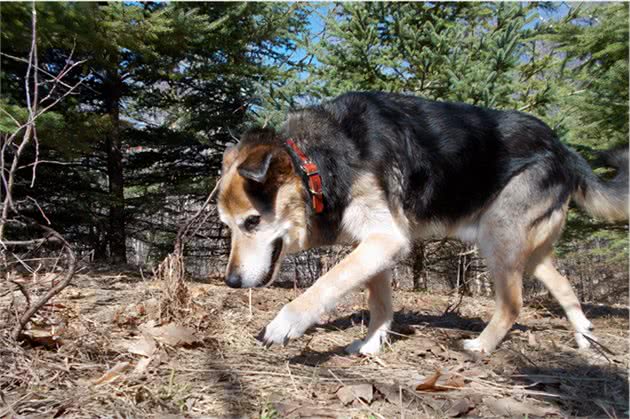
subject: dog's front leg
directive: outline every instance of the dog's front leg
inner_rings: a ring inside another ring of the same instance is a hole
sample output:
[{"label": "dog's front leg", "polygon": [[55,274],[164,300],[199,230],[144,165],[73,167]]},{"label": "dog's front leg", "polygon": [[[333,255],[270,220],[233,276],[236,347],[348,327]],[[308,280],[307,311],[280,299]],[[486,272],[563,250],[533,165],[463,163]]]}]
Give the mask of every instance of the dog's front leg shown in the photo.
[{"label": "dog's front leg", "polygon": [[317,280],[315,284],[300,296],[290,303],[284,306],[275,318],[260,334],[260,338],[265,346],[269,346],[274,343],[285,344],[291,339],[299,337],[325,313],[335,307],[339,300],[350,291],[366,284],[369,280],[391,268],[395,261],[408,252],[408,242],[405,238],[388,234],[373,234],[362,241],[357,248],[326,274]]},{"label": "dog's front leg", "polygon": [[356,340],[350,346],[345,349],[347,353],[375,354],[379,353],[383,345],[388,339],[388,335],[393,318],[391,281],[392,277],[392,270],[388,269],[372,278],[367,284],[368,294],[368,304],[370,317],[367,335],[364,340]]}]

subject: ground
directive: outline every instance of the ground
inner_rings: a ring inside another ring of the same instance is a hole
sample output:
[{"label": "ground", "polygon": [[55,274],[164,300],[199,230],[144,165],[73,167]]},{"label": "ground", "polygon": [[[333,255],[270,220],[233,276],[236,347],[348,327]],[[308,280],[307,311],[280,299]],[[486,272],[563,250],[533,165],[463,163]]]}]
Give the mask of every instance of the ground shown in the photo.
[{"label": "ground", "polygon": [[[277,288],[235,291],[219,283],[188,283],[190,302],[179,308],[178,320],[166,319],[164,285],[136,274],[91,273],[80,274],[34,323],[30,339],[17,346],[3,335],[0,345],[0,417],[260,417],[437,418],[463,416],[486,417],[564,417],[568,416],[619,417],[628,416],[628,307],[585,305],[587,316],[593,321],[601,346],[585,351],[577,350],[569,325],[555,305],[542,295],[527,303],[517,324],[497,351],[485,359],[473,359],[461,350],[459,339],[476,336],[494,309],[490,299],[401,291],[395,292],[395,324],[391,343],[379,357],[347,356],[342,349],[365,333],[368,319],[365,295],[360,292],[347,298],[330,317],[287,346],[263,349],[254,337],[285,303],[296,297],[302,290]],[[5,292],[0,304],[5,307],[9,297]]]}]

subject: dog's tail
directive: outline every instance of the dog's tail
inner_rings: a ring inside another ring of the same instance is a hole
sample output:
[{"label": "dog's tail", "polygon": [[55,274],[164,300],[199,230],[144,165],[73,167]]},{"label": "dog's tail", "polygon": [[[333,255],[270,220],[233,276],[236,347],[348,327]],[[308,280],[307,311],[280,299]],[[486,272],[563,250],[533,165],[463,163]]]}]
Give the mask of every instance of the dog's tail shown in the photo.
[{"label": "dog's tail", "polygon": [[613,179],[606,181],[599,178],[592,170],[588,163],[579,155],[571,150],[574,171],[578,179],[577,187],[573,195],[574,201],[582,208],[594,217],[609,221],[616,221],[629,220],[628,186],[629,188],[628,147],[611,150],[601,153],[598,162],[602,167],[614,167],[617,172]]}]

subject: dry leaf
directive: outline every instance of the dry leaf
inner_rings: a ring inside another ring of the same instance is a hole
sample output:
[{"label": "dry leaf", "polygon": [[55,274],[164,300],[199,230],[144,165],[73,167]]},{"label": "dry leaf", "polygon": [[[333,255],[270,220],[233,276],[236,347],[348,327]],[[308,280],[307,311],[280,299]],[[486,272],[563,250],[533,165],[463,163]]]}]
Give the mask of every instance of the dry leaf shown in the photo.
[{"label": "dry leaf", "polygon": [[360,399],[368,403],[368,404],[372,402],[373,398],[373,386],[370,384],[360,384],[356,385],[350,385],[341,387],[337,392],[337,396],[345,406],[351,403],[356,399]]},{"label": "dry leaf", "polygon": [[446,416],[451,417],[458,417],[467,413],[475,407],[475,405],[470,399],[465,398],[458,401],[451,405],[449,409],[445,412]]},{"label": "dry leaf", "polygon": [[100,377],[92,382],[92,384],[97,385],[110,383],[114,381],[120,377],[128,368],[131,364],[128,362],[120,362],[106,372]]},{"label": "dry leaf", "polygon": [[185,345],[190,345],[200,340],[194,336],[194,330],[188,327],[171,323],[160,327],[151,327],[144,324],[140,329],[140,330],[160,341],[172,346]]},{"label": "dry leaf", "polygon": [[533,415],[534,416],[544,416],[555,413],[554,409],[538,406],[529,401],[525,401],[521,402],[511,398],[496,399],[492,398],[484,398],[483,401],[486,406],[496,415],[511,417],[520,417]]},{"label": "dry leaf", "polygon": [[128,348],[128,352],[135,354],[142,355],[146,357],[151,357],[154,353],[156,349],[156,344],[154,339],[149,336],[143,335],[140,339],[132,343]]},{"label": "dry leaf", "polygon": [[457,388],[464,387],[465,383],[464,377],[460,375],[449,375],[446,379],[443,385],[449,387]]},{"label": "dry leaf", "polygon": [[144,357],[139,360],[134,369],[133,374],[136,375],[140,375],[144,373],[148,367],[149,365],[153,360],[152,358],[144,358]]},{"label": "dry leaf", "polygon": [[437,381],[441,375],[441,372],[437,369],[433,376],[430,377],[423,382],[416,386],[416,390],[419,391],[438,391],[440,390],[436,390],[435,386],[437,382]]},{"label": "dry leaf", "polygon": [[34,327],[30,329],[25,331],[24,331],[23,335],[29,338],[33,343],[37,344],[42,345],[48,348],[53,348],[58,346],[62,344],[62,340],[59,335],[63,331],[63,327],[57,328],[56,332],[51,328],[42,328]]},{"label": "dry leaf", "polygon": [[[440,370],[437,370],[434,375],[430,377],[424,381],[420,384],[416,386],[416,390],[419,391],[435,392],[451,390],[455,388],[463,387],[465,384],[464,378],[458,375],[450,374],[443,375]],[[440,384],[437,384],[439,380]]]},{"label": "dry leaf", "polygon": [[386,401],[393,404],[398,404],[400,401],[400,388],[398,385],[381,383],[375,383],[374,386],[377,391],[382,394]]}]

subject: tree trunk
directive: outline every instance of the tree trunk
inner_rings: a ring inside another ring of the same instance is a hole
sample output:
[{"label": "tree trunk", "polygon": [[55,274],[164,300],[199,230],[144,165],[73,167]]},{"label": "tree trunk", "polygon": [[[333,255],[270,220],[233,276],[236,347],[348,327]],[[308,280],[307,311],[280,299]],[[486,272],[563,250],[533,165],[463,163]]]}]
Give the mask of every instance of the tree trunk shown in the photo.
[{"label": "tree trunk", "polygon": [[426,284],[424,280],[424,270],[425,246],[423,242],[418,241],[414,245],[412,253],[413,263],[412,271],[413,279],[413,289],[416,290],[426,289]]},{"label": "tree trunk", "polygon": [[106,147],[108,167],[109,189],[109,224],[108,239],[110,251],[110,258],[112,263],[127,263],[126,248],[124,186],[123,168],[122,141],[120,133],[120,100],[122,88],[122,81],[115,76],[110,91],[106,93],[108,97],[107,110],[110,117],[111,125],[111,129],[107,138]]}]

